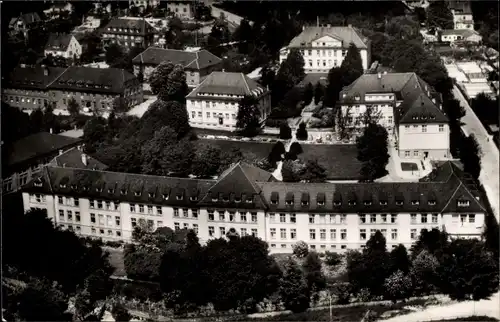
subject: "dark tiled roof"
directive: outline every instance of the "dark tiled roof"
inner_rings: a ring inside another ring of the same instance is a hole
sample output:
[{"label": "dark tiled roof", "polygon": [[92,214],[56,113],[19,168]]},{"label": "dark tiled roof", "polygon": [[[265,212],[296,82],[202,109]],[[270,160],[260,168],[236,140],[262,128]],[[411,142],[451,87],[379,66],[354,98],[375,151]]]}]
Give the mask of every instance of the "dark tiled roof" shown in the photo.
[{"label": "dark tiled roof", "polygon": [[461,11],[456,13],[458,14],[472,14],[470,3],[469,1],[448,1],[448,7],[456,11]]},{"label": "dark tiled roof", "polygon": [[10,74],[3,85],[3,87],[12,88],[33,89],[37,89],[41,90],[46,89],[48,85],[55,81],[67,68],[53,67],[45,67],[37,66],[35,67],[16,67]]},{"label": "dark tiled roof", "polygon": [[123,69],[113,68],[97,68],[72,66],[67,69],[60,77],[49,86],[51,89],[70,90],[92,92],[122,93],[125,88],[125,83],[136,78],[133,74]]},{"label": "dark tiled roof", "polygon": [[[108,168],[108,166],[96,159],[90,156],[83,153],[82,151],[75,147],[67,151],[62,154],[55,157],[51,162],[51,164],[57,166],[62,167],[77,168],[97,170],[104,170]],[[85,165],[82,160],[83,157],[86,157],[88,163]]]},{"label": "dark tiled roof", "polygon": [[329,36],[342,42],[342,47],[348,48],[351,42],[359,49],[367,49],[367,41],[361,34],[358,30],[352,27],[339,26],[333,27],[315,27],[306,27],[299,35],[292,39],[288,47],[305,47],[310,46],[312,42],[316,40],[325,36]]},{"label": "dark tiled roof", "polygon": [[66,51],[70,43],[73,36],[70,34],[59,34],[51,33],[49,36],[45,49],[46,50]]},{"label": "dark tiled roof", "polygon": [[131,61],[135,64],[158,65],[163,62],[171,62],[175,64],[181,64],[185,69],[198,70],[221,63],[222,60],[218,57],[206,50],[202,50],[194,52],[170,49],[165,49],[154,47],[150,47],[137,56]]},{"label": "dark tiled roof", "polygon": [[113,19],[107,24],[103,30],[103,32],[110,33],[131,33],[127,31],[118,32],[120,31],[109,31],[108,28],[112,28],[131,29],[137,29],[142,35],[144,32],[148,32],[153,28],[145,20],[139,19]]},{"label": "dark tiled roof", "polygon": [[81,142],[81,139],[77,139],[55,134],[51,134],[47,132],[41,132],[39,133],[33,134],[17,141],[13,144],[11,152],[8,158],[8,165],[13,166],[22,162],[35,158],[42,157],[60,150],[74,146]]},{"label": "dark tiled roof", "polygon": [[18,18],[12,18],[10,22],[11,27],[12,25],[12,24],[16,22],[17,20],[21,20],[28,25],[36,22],[40,22],[41,20],[40,16],[35,12],[31,13],[28,13],[20,15]]},{"label": "dark tiled roof", "polygon": [[268,91],[259,84],[242,73],[224,72],[215,71],[211,73],[202,83],[187,96],[187,98],[196,98],[198,94],[202,95],[203,93],[214,94],[239,95],[243,96],[246,95],[250,95],[259,96]]},{"label": "dark tiled roof", "polygon": [[[419,182],[395,183],[311,183],[253,182],[241,164],[235,164],[222,175],[219,180],[201,180],[164,177],[46,166],[41,175],[26,185],[25,191],[69,195],[80,195],[91,198],[98,198],[138,203],[165,204],[175,206],[195,206],[256,209],[266,209],[270,211],[360,213],[442,212],[449,213],[480,213],[486,210],[477,198],[478,194],[475,186],[467,182],[467,177],[454,163],[448,162],[436,168],[432,175]],[[465,207],[458,206],[458,201],[468,201],[469,205]]]},{"label": "dark tiled roof", "polygon": [[401,117],[399,119],[399,124],[424,123],[448,123],[448,118],[444,114],[431,100],[427,95],[422,93],[412,100],[406,100],[400,105],[398,109],[400,113]]}]

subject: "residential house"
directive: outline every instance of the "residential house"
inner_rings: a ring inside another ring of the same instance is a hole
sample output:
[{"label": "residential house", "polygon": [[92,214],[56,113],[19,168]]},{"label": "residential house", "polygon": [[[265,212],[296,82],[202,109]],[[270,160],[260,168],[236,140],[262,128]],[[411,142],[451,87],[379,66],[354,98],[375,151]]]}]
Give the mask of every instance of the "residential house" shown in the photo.
[{"label": "residential house", "polygon": [[141,9],[142,11],[147,8],[155,8],[159,6],[160,2],[160,0],[129,0],[129,7],[137,7]]},{"label": "residential house", "polygon": [[171,62],[175,64],[181,64],[184,68],[186,76],[186,81],[188,86],[195,87],[199,85],[201,81],[205,79],[212,71],[217,71],[222,69],[222,59],[203,49],[193,52],[171,49],[165,49],[154,47],[149,47],[143,52],[135,57],[132,61],[134,65],[134,73],[137,75],[142,72],[146,81],[149,77],[154,69],[162,62]]},{"label": "residential house", "polygon": [[57,34],[53,33],[49,35],[49,36],[44,52],[45,56],[51,55],[54,56],[60,56],[69,59],[79,58],[82,53],[82,47],[74,35],[70,34]]},{"label": "residential house", "polygon": [[16,141],[10,146],[2,146],[2,150],[6,156],[5,163],[2,168],[2,179],[3,183],[1,192],[6,193],[16,191],[30,181],[33,176],[40,172],[42,166],[46,164],[57,155],[67,150],[78,146],[82,144],[82,140],[63,136],[45,132],[40,132],[26,137]]},{"label": "residential house", "polygon": [[126,70],[114,68],[97,68],[72,66],[68,68],[38,66],[36,67],[21,67],[15,68],[9,77],[3,82],[2,97],[4,102],[24,110],[30,110],[44,107],[50,105],[58,109],[66,109],[69,98],[74,98],[84,111],[91,109],[99,109],[110,110],[114,99],[118,97],[124,98],[127,105],[132,106],[143,101],[142,87],[137,78]]},{"label": "residential house", "polygon": [[65,13],[70,14],[73,10],[73,4],[69,2],[56,2],[48,9],[44,10],[44,14],[47,16],[51,16],[55,18],[58,17],[61,13]]},{"label": "residential house", "polygon": [[109,167],[97,159],[84,153],[81,148],[75,147],[64,152],[59,154],[50,161],[49,165],[56,167],[63,167],[83,169],[98,170],[105,170]]},{"label": "residential house", "polygon": [[292,183],[276,182],[270,173],[243,163],[234,164],[216,180],[187,179],[47,166],[40,175],[29,183],[23,191],[24,209],[38,208],[47,209],[48,217],[57,225],[81,236],[117,241],[131,241],[134,227],[147,224],[152,230],[162,227],[169,227],[174,230],[192,229],[203,243],[215,238],[225,238],[228,233],[244,236],[253,235],[268,243],[272,253],[292,253],[296,241],[305,241],[311,249],[320,252],[330,251],[343,253],[349,250],[363,248],[370,236],[379,231],[386,237],[389,250],[401,244],[409,248],[417,239],[422,229],[443,229],[454,238],[480,238],[484,227],[485,207],[478,190],[458,166],[446,161],[420,182],[391,183],[387,182],[363,183]]},{"label": "residential house", "polygon": [[221,72],[217,71],[212,73],[197,87],[186,96],[186,103],[190,125],[194,127],[218,129],[231,131],[235,131],[240,100],[245,96],[253,96],[258,100],[261,121],[265,120],[271,111],[271,102],[270,91],[259,84],[242,73]]},{"label": "residential house", "polygon": [[185,0],[167,0],[167,10],[171,12],[176,16],[182,19],[194,19],[195,1]]},{"label": "residential house", "polygon": [[299,49],[304,59],[304,67],[305,73],[328,73],[331,68],[336,67],[340,67],[350,45],[352,43],[359,49],[362,60],[363,69],[366,70],[370,67],[370,42],[355,28],[350,25],[349,26],[333,27],[326,25],[327,26],[303,27],[303,31],[299,35],[292,39],[289,45],[280,50],[280,64],[285,60],[292,49]]},{"label": "residential house", "polygon": [[140,20],[124,18],[112,19],[102,30],[102,41],[104,46],[108,46],[109,44],[114,43],[127,48],[139,46],[140,47],[147,48],[152,44],[154,31],[152,26],[143,19]]},{"label": "residential house", "polygon": [[29,29],[34,27],[40,23],[42,22],[42,21],[38,13],[34,12],[30,12],[32,13],[21,14],[17,17],[12,18],[9,23],[9,30],[16,33],[21,32],[26,36]]},{"label": "residential house", "polygon": [[479,33],[474,30],[466,29],[454,29],[452,30],[442,30],[440,36],[440,40],[443,42],[447,42],[452,44],[459,43],[464,43],[477,44],[481,43],[482,37]]},{"label": "residential house", "polygon": [[472,13],[470,5],[470,1],[448,1],[448,5],[452,13],[453,17],[454,28],[459,30],[464,29],[474,30],[474,22]]},{"label": "residential house", "polygon": [[368,108],[376,118],[376,121],[387,129],[390,139],[395,140],[400,157],[404,158],[427,159],[446,159],[450,157],[449,127],[447,118],[440,108],[440,96],[426,83],[414,73],[378,73],[376,74],[364,74],[351,84],[343,89],[340,94],[340,103],[343,115],[347,118],[348,126],[355,129],[362,129],[365,125],[363,121],[365,113]]}]

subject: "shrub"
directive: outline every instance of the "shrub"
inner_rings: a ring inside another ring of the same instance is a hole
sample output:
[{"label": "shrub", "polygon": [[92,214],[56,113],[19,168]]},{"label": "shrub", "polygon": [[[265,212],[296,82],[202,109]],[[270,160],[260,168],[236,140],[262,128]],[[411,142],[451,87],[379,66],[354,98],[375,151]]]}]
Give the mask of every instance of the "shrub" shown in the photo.
[{"label": "shrub", "polygon": [[400,270],[395,272],[385,280],[384,289],[385,287],[385,298],[391,300],[395,303],[399,300],[403,300],[409,298],[412,292],[412,281],[410,277],[406,275]]},{"label": "shrub", "polygon": [[362,288],[357,294],[357,299],[361,302],[368,302],[372,300],[373,298],[373,296],[371,294],[369,289],[366,288]]},{"label": "shrub", "polygon": [[286,120],[282,119],[273,118],[270,118],[266,119],[265,125],[269,127],[278,128],[283,124],[286,124]]},{"label": "shrub", "polygon": [[299,126],[298,130],[297,128],[296,136],[298,140],[307,140],[308,138],[308,133],[306,129],[306,125],[303,121]]},{"label": "shrub", "polygon": [[283,122],[280,126],[280,131],[279,135],[280,139],[287,140],[292,138],[292,133],[291,129],[287,123],[285,122]]},{"label": "shrub", "polygon": [[303,241],[299,241],[294,245],[292,246],[293,250],[293,254],[299,258],[305,258],[309,253],[309,249],[308,244]]},{"label": "shrub", "polygon": [[337,297],[337,304],[347,304],[350,302],[351,294],[351,286],[350,284],[345,282],[346,283],[336,283],[333,288],[333,292]]},{"label": "shrub", "polygon": [[340,264],[342,261],[342,255],[339,254],[334,252],[328,252],[328,250],[325,254],[325,263],[329,266],[333,267],[333,268]]},{"label": "shrub", "polygon": [[289,151],[289,153],[294,155],[297,156],[302,153],[303,153],[303,150],[300,144],[301,143],[295,142],[291,144]]}]

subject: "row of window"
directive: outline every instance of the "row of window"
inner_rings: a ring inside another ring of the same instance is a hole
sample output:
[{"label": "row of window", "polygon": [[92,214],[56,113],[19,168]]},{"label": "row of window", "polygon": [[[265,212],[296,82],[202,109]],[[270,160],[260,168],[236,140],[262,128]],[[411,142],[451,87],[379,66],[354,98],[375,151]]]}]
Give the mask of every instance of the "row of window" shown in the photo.
[{"label": "row of window", "polygon": [[[43,99],[43,102],[41,98],[36,99],[36,98],[13,96],[8,96],[8,100],[10,101],[10,103],[20,103],[33,103],[34,105],[45,106],[49,103],[48,102],[47,99]],[[6,102],[7,98],[4,94],[4,102],[5,100]]]},{"label": "row of window", "polygon": [[[113,226],[113,216],[109,215],[104,216],[103,214],[97,214],[98,221],[98,225]],[[114,225],[118,227],[122,226],[121,225],[121,220],[120,216],[114,216]],[[92,224],[96,224],[96,214],[94,213],[90,213],[90,220]],[[106,221],[103,219],[106,218]]]},{"label": "row of window", "polygon": [[175,217],[179,217],[181,216],[185,218],[190,218],[197,219],[198,217],[198,209],[193,208],[193,209],[184,208],[182,209],[177,208],[173,208],[173,216]]},{"label": "row of window", "polygon": [[[132,217],[131,220],[131,224],[132,228],[135,228],[138,224],[142,226],[142,227],[146,226],[148,229],[153,230],[155,229],[155,221],[150,219],[139,218],[139,219]],[[156,228],[163,227],[163,221],[156,221]]]},{"label": "row of window", "polygon": [[119,203],[114,202],[110,201],[97,200],[89,199],[89,207],[92,209],[96,209],[94,208],[101,209],[111,211],[119,211]]},{"label": "row of window", "polygon": [[[79,202],[79,198],[67,197],[61,196],[57,196],[58,202],[59,205],[63,205],[68,206],[78,207],[80,206]],[[100,209],[102,209],[102,204],[101,205]],[[102,200],[101,202],[102,203]]]},{"label": "row of window", "polygon": [[[327,233],[327,229],[321,229],[319,230],[319,234],[320,240],[326,240]],[[340,229],[340,239],[342,240],[346,240],[347,238],[347,229]],[[330,229],[330,239],[332,240],[336,240],[337,238],[337,230],[335,229]],[[310,240],[315,240],[316,238],[316,229],[311,229],[310,228],[309,233]]]},{"label": "row of window", "polygon": [[[196,118],[196,115],[198,118],[202,118],[203,116],[201,111],[198,111],[196,114],[196,111],[191,111],[191,118]],[[223,117],[224,115],[223,113],[219,113],[213,112],[212,114],[213,118],[216,118]],[[230,119],[230,115],[229,113],[225,113],[225,118],[225,119],[229,120]],[[211,117],[211,113],[210,112],[206,112],[206,117],[207,119]],[[231,117],[234,121],[236,118],[236,114],[232,113],[234,114],[231,114]]]},{"label": "row of window", "polygon": [[102,228],[96,229],[95,227],[91,227],[91,234],[94,235],[98,235],[96,234],[103,236],[114,237],[112,236],[121,237],[122,235],[122,234],[120,230],[115,230],[109,229],[105,231],[106,230]]},{"label": "row of window", "polygon": [[67,210],[66,212],[63,210],[59,210],[59,221],[70,221],[81,222],[81,216],[79,211],[75,211],[74,214],[74,218],[73,215],[73,211],[71,210]]},{"label": "row of window", "polygon": [[[405,132],[412,132],[419,131],[419,126],[421,129],[422,134],[427,132],[427,125],[414,125],[412,126],[412,130],[410,130],[410,125],[405,125]],[[444,132],[444,125],[442,124],[441,123],[438,127],[438,131],[440,132]]]},{"label": "row of window", "polygon": [[[140,34],[140,29],[134,28],[114,28],[108,27],[107,30],[109,31],[120,32],[124,32]],[[131,37],[133,37],[132,35]]]},{"label": "row of window", "polygon": [[[337,54],[341,54],[342,58],[343,57],[345,56],[347,51],[346,50],[342,50],[341,53],[340,50],[316,50],[316,55],[326,57],[328,54],[328,58],[332,56],[332,51],[334,57],[338,57],[339,55]],[[302,57],[303,56],[311,56],[313,55],[313,51],[311,50],[301,50]],[[326,46],[326,43],[322,43],[323,46]]]},{"label": "row of window", "polygon": [[[240,222],[244,223],[248,222],[249,217],[252,223],[257,223],[257,213],[255,212],[250,213],[246,212],[239,212],[219,210],[220,211],[208,210],[208,220],[211,221],[215,221],[216,212],[218,217],[217,221],[226,221],[226,217],[229,222]],[[227,213],[227,217],[226,216]]]},{"label": "row of window", "polygon": [[[333,66],[332,64],[332,60],[318,60],[316,61],[316,65],[317,67],[321,66],[321,62],[323,67],[336,67],[340,65],[338,61],[336,60],[333,61]],[[313,67],[313,60],[308,60],[308,65],[307,63],[306,67]]]},{"label": "row of window", "polygon": [[[192,224],[192,226],[189,225],[189,223],[183,223],[182,229],[192,229],[197,235],[199,231],[199,227],[198,224]],[[176,230],[180,230],[181,228],[181,226],[179,222],[174,222],[174,229]]]},{"label": "row of window", "polygon": [[[129,204],[129,209],[131,213],[141,213],[150,215],[154,215],[161,216],[163,213],[162,208],[161,206],[157,206],[138,204],[139,205],[133,204]],[[174,216],[175,214],[175,210],[178,208],[174,208]]]},{"label": "row of window", "polygon": [[[255,228],[250,229],[250,231],[249,232],[247,228],[241,228],[240,231],[240,236],[244,236],[251,235],[255,237],[258,237],[258,230]],[[215,237],[215,227],[213,226],[209,226],[208,229],[209,237]],[[226,228],[224,227],[219,227],[219,237],[221,237],[221,238],[226,236]]]}]

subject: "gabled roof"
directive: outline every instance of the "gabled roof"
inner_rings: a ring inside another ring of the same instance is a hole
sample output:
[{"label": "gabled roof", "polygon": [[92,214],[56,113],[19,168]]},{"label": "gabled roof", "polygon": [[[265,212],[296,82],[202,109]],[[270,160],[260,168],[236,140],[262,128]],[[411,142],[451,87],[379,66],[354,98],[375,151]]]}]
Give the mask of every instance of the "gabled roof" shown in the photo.
[{"label": "gabled roof", "polygon": [[[108,28],[135,29],[142,33],[151,29],[153,28],[144,20],[140,19],[136,19],[118,18],[119,19],[114,19],[109,22],[105,27],[103,31],[107,33],[120,33],[119,31],[109,31]],[[127,31],[122,31],[121,33],[125,33],[123,32],[130,33]]]},{"label": "gabled roof", "polygon": [[421,93],[412,100],[405,100],[398,108],[400,112],[399,123],[402,124],[425,123],[447,123],[449,120],[443,113],[431,100],[427,95]]},{"label": "gabled roof", "polygon": [[61,75],[67,68],[53,67],[46,67],[36,66],[34,67],[17,67],[12,71],[3,84],[3,87],[8,88],[45,89]]},{"label": "gabled roof", "polygon": [[218,64],[223,60],[206,50],[202,50],[193,52],[171,49],[165,49],[154,47],[149,47],[143,52],[135,57],[132,61],[135,64],[158,65],[163,62],[171,62],[175,64],[181,64],[185,69],[196,70],[204,69],[204,68]]},{"label": "gabled roof", "polygon": [[200,85],[189,94],[188,93],[187,98],[194,98],[199,95],[208,94],[215,94],[234,95],[243,96],[248,95],[259,96],[268,91],[256,82],[242,73],[224,72],[215,71],[210,74]]},{"label": "gabled roof", "polygon": [[443,36],[450,35],[459,35],[463,37],[463,38],[467,38],[471,36],[477,36],[481,37],[478,32],[474,31],[476,30],[462,29],[446,29],[441,31],[441,35]]},{"label": "gabled roof", "polygon": [[32,134],[13,143],[12,148],[7,161],[9,166],[14,166],[22,162],[35,158],[42,157],[66,148],[72,147],[80,143],[83,140],[79,139],[71,138],[55,134],[51,134],[47,132],[38,132],[40,133]]},{"label": "gabled roof", "polygon": [[[61,167],[78,168],[96,170],[105,170],[109,167],[97,159],[85,154],[80,150],[78,148],[74,147],[55,157],[50,163],[52,165]],[[85,165],[81,159],[86,158],[86,163]]]},{"label": "gabled roof", "polygon": [[13,24],[19,20],[22,20],[24,23],[29,25],[30,24],[41,21],[41,19],[37,12],[31,12],[33,13],[29,13],[23,14],[16,18],[12,18],[9,24],[11,28],[12,26],[13,28]]},{"label": "gabled roof", "polygon": [[457,14],[472,14],[471,6],[470,5],[470,1],[459,1],[451,0],[453,1],[448,1],[448,6],[450,10],[453,10],[458,11]]},{"label": "gabled roof", "polygon": [[46,50],[66,51],[70,43],[73,36],[74,35],[68,34],[59,34],[51,33],[49,36],[45,49]]},{"label": "gabled roof", "polygon": [[97,68],[87,67],[71,66],[55,81],[48,88],[67,90],[72,90],[92,92],[122,93],[125,88],[126,82],[136,79],[136,77],[125,69],[111,68]]},{"label": "gabled roof", "polygon": [[368,41],[364,38],[360,32],[354,28],[350,26],[322,27],[311,26],[309,27],[305,27],[303,31],[299,35],[292,39],[288,47],[305,47],[310,46],[312,42],[316,40],[325,36],[329,36],[342,42],[342,47],[348,48],[351,42],[359,49],[367,49],[367,45]]}]

